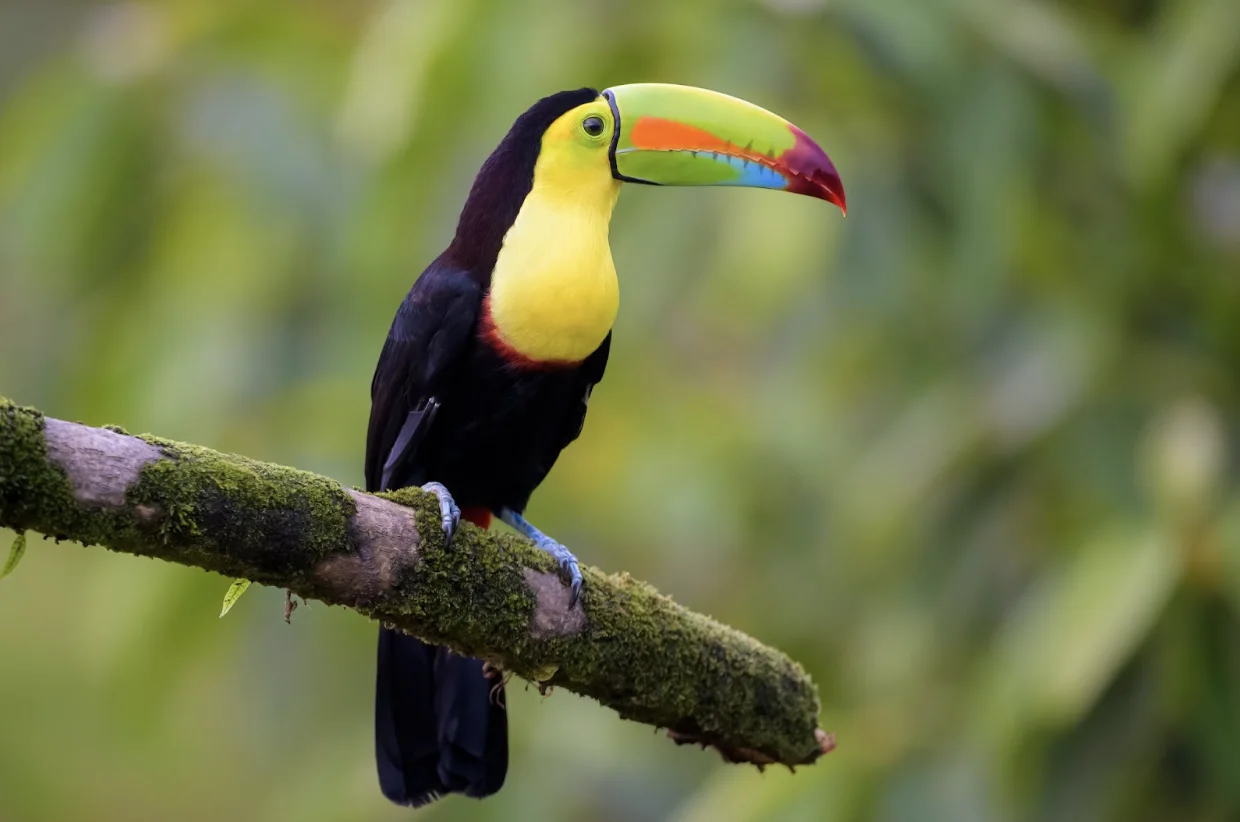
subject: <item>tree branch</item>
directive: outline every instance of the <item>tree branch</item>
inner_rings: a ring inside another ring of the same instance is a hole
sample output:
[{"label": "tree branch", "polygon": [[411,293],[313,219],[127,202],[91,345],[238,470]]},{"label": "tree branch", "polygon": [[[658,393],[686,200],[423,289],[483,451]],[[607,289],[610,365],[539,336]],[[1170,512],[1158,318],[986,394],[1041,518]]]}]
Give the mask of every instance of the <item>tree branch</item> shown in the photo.
[{"label": "tree branch", "polygon": [[584,567],[583,603],[569,610],[567,590],[547,556],[522,539],[492,534],[463,522],[450,548],[443,549],[437,502],[416,488],[372,496],[306,472],[219,453],[200,447],[51,419],[0,397],[0,525],[192,566],[293,591],[305,598],[345,606],[424,639],[485,660],[543,686],[558,686],[594,698],[626,718],[668,729],[673,740],[715,746],[729,762],[809,764],[833,747],[833,739],[817,727],[818,697],[801,666],[741,633],[681,607],[642,582]]}]

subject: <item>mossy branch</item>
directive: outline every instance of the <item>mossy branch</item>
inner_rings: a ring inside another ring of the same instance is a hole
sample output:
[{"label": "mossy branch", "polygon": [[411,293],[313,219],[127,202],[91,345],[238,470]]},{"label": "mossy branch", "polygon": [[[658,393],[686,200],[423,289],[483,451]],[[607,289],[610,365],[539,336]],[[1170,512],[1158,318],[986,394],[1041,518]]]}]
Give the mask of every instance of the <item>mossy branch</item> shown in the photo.
[{"label": "mossy branch", "polygon": [[162,559],[290,590],[302,597],[344,606],[420,637],[482,659],[543,686],[556,686],[595,698],[627,718],[667,729],[674,740],[714,746],[727,760],[792,766],[813,762],[834,744],[817,726],[818,696],[805,671],[786,656],[708,618],[682,608],[644,583],[586,568],[582,602],[570,610],[568,592],[548,557],[520,538],[492,534],[464,523],[449,549],[443,548],[435,498],[414,488],[383,495],[366,494],[309,473],[161,439],[54,420],[0,398],[0,526]]}]

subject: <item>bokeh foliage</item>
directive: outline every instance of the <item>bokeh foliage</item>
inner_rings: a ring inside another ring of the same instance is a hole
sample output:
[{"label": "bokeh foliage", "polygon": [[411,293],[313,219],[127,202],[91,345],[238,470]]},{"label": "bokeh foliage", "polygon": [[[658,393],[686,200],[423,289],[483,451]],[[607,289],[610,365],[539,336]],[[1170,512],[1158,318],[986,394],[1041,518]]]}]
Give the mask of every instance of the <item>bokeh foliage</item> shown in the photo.
[{"label": "bokeh foliage", "polygon": [[[25,1],[0,5],[0,392],[63,418],[114,423],[359,481],[370,375],[394,308],[415,275],[444,245],[475,169],[515,116],[538,96],[563,88],[658,79],[716,88],[772,107],[817,136],[839,165],[850,194],[847,221],[821,203],[761,191],[626,190],[612,229],[623,302],[609,374],[596,394],[585,431],[535,497],[530,516],[595,564],[632,574],[799,657],[818,680],[839,751],[795,775],[724,766],[571,696],[512,689],[513,767],[502,795],[483,804],[451,799],[421,816],[446,819],[643,820],[1224,820],[1240,815],[1240,504],[1236,493],[1240,339],[1240,5],[1233,0],[926,0],[238,2],[82,3]],[[227,581],[185,569],[36,541],[0,592],[0,820],[408,819],[378,796],[370,759],[373,626],[345,611],[302,610],[285,626],[280,592],[253,589],[222,622],[215,619]]]}]

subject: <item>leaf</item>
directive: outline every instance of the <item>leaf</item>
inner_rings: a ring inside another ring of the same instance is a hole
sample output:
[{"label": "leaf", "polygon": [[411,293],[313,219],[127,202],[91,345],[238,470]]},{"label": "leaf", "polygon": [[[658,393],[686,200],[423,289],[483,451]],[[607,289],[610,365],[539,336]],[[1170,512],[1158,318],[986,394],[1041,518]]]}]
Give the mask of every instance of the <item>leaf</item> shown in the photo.
[{"label": "leaf", "polygon": [[17,534],[11,546],[9,555],[2,569],[0,569],[0,580],[13,572],[24,555],[26,548],[26,536],[24,531]]},{"label": "leaf", "polygon": [[1002,629],[990,665],[990,677],[977,713],[984,726],[997,735],[1021,731],[1031,726],[1065,727],[1081,718],[1151,628],[1172,593],[1181,573],[1180,558],[1172,541],[1158,531],[1136,528],[1118,528],[1099,533],[1074,553],[1058,571],[1044,579]]},{"label": "leaf", "polygon": [[1233,609],[1240,615],[1240,499],[1235,499],[1219,518],[1216,532],[1217,537],[1219,564],[1218,571],[1221,576],[1221,582],[1224,590],[1230,598]]},{"label": "leaf", "polygon": [[1160,21],[1145,42],[1134,71],[1130,71],[1126,122],[1120,133],[1124,136],[1128,175],[1141,186],[1157,181],[1175,169],[1177,158],[1187,151],[1218,108],[1240,60],[1240,6],[1232,0],[1198,0],[1194,2],[1168,3]]},{"label": "leaf", "polygon": [[232,584],[227,591],[224,598],[220,614],[220,618],[224,617],[245,592],[251,584],[249,580],[241,579],[237,579]]}]

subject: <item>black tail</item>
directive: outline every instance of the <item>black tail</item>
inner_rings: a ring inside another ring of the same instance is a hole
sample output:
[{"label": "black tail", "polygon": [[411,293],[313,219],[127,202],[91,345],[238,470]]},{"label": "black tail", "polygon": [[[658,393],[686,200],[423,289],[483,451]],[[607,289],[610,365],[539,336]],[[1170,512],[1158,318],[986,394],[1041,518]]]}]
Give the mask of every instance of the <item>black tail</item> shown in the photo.
[{"label": "black tail", "polygon": [[484,675],[482,661],[464,657],[391,629],[381,628],[379,637],[376,703],[376,756],[381,790],[390,801],[417,808],[453,791],[478,799],[496,793],[503,785],[508,763],[507,723],[502,684]]}]

